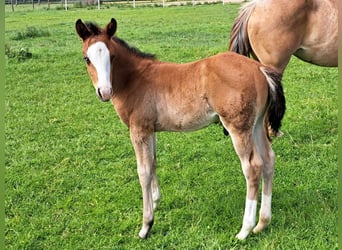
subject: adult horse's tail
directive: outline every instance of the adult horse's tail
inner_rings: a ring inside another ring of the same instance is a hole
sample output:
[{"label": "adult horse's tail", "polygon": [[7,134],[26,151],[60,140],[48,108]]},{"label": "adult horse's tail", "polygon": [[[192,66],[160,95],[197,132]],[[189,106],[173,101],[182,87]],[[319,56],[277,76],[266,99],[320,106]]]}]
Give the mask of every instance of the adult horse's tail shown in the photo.
[{"label": "adult horse's tail", "polygon": [[250,44],[249,38],[247,30],[247,24],[250,16],[256,5],[256,1],[253,1],[246,3],[241,9],[238,16],[235,20],[232,28],[230,42],[229,46],[229,50],[249,57],[250,56],[252,52],[252,48]]},{"label": "adult horse's tail", "polygon": [[265,76],[267,80],[269,87],[269,105],[266,116],[265,124],[266,128],[270,128],[265,130],[268,131],[268,138],[270,138],[270,132],[277,137],[281,132],[279,130],[281,126],[281,122],[284,116],[286,108],[286,103],[282,85],[281,81],[282,77],[282,74],[273,70],[270,68],[261,65],[260,69]]}]

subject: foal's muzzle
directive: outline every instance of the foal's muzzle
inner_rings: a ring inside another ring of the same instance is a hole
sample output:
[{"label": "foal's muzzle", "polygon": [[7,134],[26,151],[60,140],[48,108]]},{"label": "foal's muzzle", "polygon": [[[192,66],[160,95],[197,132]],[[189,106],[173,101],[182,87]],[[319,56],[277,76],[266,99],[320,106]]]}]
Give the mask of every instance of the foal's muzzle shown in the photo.
[{"label": "foal's muzzle", "polygon": [[97,90],[96,91],[98,96],[101,101],[105,102],[109,101],[112,97],[113,93],[112,92],[112,88],[97,88]]}]

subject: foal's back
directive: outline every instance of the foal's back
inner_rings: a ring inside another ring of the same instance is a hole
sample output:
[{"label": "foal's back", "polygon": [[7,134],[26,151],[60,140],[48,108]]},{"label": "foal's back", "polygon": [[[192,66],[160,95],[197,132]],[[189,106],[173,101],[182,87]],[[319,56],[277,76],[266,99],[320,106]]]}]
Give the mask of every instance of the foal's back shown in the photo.
[{"label": "foal's back", "polygon": [[[135,108],[137,114],[148,114],[151,121],[154,121],[156,131],[166,130],[177,131],[189,131],[199,129],[219,120],[219,117],[225,117],[229,120],[236,119],[237,114],[241,126],[246,122],[251,123],[254,116],[260,113],[265,109],[268,95],[268,84],[265,77],[260,70],[261,64],[248,58],[232,52],[226,52],[198,61],[184,64],[166,63],[156,62],[151,64],[149,68],[145,70],[144,75],[138,79],[136,84],[141,86],[146,85],[145,90],[139,89],[139,96],[144,95],[146,105],[141,105],[140,109]],[[134,97],[131,102],[134,103]]]}]

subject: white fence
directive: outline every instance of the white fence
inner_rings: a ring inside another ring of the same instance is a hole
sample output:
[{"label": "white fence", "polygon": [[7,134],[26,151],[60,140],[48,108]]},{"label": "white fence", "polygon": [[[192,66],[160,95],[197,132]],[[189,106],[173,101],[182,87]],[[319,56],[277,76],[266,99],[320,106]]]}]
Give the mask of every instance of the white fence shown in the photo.
[{"label": "white fence", "polygon": [[224,4],[229,3],[238,3],[245,2],[242,0],[5,0],[5,5],[11,5],[13,12],[16,6],[18,8],[22,5],[32,5],[33,9],[37,8],[41,8],[41,6],[46,6],[46,8],[50,8],[50,6],[57,6],[66,10],[72,7],[76,7],[93,6],[98,9],[104,8],[104,7],[109,5],[113,6],[118,5],[129,5],[134,7],[150,5],[166,7],[168,6],[187,5],[192,5],[210,3],[220,3]]}]

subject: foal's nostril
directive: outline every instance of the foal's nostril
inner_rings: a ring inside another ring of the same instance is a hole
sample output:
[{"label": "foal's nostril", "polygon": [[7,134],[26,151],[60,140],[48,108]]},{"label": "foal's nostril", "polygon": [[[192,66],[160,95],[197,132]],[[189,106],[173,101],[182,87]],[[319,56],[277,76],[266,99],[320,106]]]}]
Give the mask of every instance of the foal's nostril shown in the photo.
[{"label": "foal's nostril", "polygon": [[102,97],[100,89],[98,87],[97,92],[98,96],[102,99],[104,98]]},{"label": "foal's nostril", "polygon": [[112,88],[105,88],[107,87],[100,88],[100,87],[96,89],[97,96],[98,96],[101,101],[106,102],[110,100],[112,96]]}]

